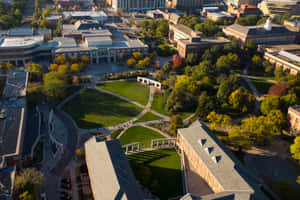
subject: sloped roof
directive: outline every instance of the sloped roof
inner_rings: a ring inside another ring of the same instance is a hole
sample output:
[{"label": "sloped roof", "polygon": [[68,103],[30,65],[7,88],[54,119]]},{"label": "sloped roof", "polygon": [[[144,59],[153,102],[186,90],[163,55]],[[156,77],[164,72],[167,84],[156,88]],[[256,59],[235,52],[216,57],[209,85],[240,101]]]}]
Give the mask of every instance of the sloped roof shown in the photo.
[{"label": "sloped roof", "polygon": [[87,162],[89,174],[94,194],[95,200],[114,199],[125,200],[139,200],[143,199],[141,190],[138,186],[135,178],[131,169],[128,161],[125,155],[119,140],[101,141],[95,137],[93,137],[85,143],[86,160]]}]

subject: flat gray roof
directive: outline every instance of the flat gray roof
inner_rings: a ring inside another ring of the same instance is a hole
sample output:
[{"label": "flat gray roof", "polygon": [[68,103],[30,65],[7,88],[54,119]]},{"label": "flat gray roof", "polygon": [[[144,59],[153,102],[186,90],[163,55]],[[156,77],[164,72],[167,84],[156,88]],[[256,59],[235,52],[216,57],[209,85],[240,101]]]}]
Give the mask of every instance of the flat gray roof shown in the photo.
[{"label": "flat gray roof", "polygon": [[43,36],[30,36],[26,37],[7,37],[1,38],[0,42],[0,46],[1,48],[6,47],[24,47],[33,45],[39,43],[43,42]]},{"label": "flat gray roof", "polygon": [[57,44],[57,47],[63,48],[68,47],[68,48],[71,47],[76,47],[77,45],[75,39],[72,37],[55,37],[54,39],[53,37],[53,42],[54,40]]},{"label": "flat gray roof", "polygon": [[[10,154],[17,154],[21,153],[22,141],[24,130],[23,124],[25,123],[23,119],[26,111],[26,100],[25,98],[28,78],[28,74],[27,70],[23,69],[10,69],[7,73],[7,79],[2,96],[3,100],[0,103],[0,156],[4,156]],[[1,160],[0,163],[1,166]]]},{"label": "flat gray roof", "polygon": [[132,200],[142,200],[142,193],[137,183],[128,161],[125,155],[119,140],[102,141],[94,136],[89,140],[85,144],[85,148],[86,160],[88,168],[91,183],[93,190],[95,200],[113,199]]}]

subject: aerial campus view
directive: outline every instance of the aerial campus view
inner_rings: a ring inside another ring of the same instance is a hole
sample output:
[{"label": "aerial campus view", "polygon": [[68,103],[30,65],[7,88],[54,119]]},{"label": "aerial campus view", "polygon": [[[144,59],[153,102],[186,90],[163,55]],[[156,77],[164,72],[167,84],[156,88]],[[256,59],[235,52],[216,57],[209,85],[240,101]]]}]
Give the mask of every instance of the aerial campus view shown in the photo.
[{"label": "aerial campus view", "polygon": [[0,200],[205,200],[300,200],[300,0],[1,0],[0,5]]}]

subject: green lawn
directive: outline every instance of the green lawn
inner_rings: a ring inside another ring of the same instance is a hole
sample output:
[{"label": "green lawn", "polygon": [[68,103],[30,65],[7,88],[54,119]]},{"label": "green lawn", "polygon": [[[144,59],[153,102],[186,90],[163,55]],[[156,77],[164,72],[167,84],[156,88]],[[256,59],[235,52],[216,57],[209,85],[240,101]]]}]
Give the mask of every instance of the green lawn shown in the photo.
[{"label": "green lawn", "polygon": [[162,118],[150,112],[148,112],[145,114],[137,120],[134,122],[143,122],[157,120]]},{"label": "green lawn", "polygon": [[80,128],[90,128],[105,127],[115,125],[129,120],[139,114],[142,110],[142,109],[128,102],[111,95],[97,91],[93,89],[87,89],[76,96],[68,102],[63,106],[63,110],[69,114],[76,122]]},{"label": "green lawn", "polygon": [[151,109],[159,113],[164,115],[169,116],[169,115],[166,111],[165,113],[164,107],[164,103],[163,99],[164,97],[162,95],[156,94],[153,97],[153,101],[151,107]]},{"label": "green lawn", "polygon": [[119,138],[122,145],[138,142],[140,142],[142,148],[145,147],[147,147],[146,148],[151,146],[151,140],[155,139],[164,138],[165,138],[164,136],[157,132],[147,128],[139,126],[134,126],[125,131],[120,138]]},{"label": "green lawn", "polygon": [[118,129],[114,131],[110,134],[110,138],[112,139],[116,139],[120,133],[121,133],[123,129],[121,128],[122,129]]},{"label": "green lawn", "polygon": [[[150,151],[134,154],[127,156],[128,159],[132,167],[136,177],[139,180],[154,194],[158,196],[162,200],[166,200],[169,198],[176,197],[183,194],[182,187],[181,165],[180,158],[176,151],[172,149],[163,149],[159,150]],[[145,181],[145,177],[150,176],[149,181]],[[145,173],[145,171],[150,171],[150,173]],[[145,170],[145,168],[149,169],[151,170]]]},{"label": "green lawn", "polygon": [[258,91],[262,94],[267,94],[269,89],[272,85],[273,85],[275,84],[267,81],[259,80],[251,80],[251,81],[255,86]]},{"label": "green lawn", "polygon": [[143,105],[146,105],[148,101],[149,95],[149,87],[147,87],[143,85],[136,82],[130,81],[116,81],[112,82],[108,82],[97,85],[97,87],[103,89],[120,95],[125,97],[129,99],[137,102]]}]

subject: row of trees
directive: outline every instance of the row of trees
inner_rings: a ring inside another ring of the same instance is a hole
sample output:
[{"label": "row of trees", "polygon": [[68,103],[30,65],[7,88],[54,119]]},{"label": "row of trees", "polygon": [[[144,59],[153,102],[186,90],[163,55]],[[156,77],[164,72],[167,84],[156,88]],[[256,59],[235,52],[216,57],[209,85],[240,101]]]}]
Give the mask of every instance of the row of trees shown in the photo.
[{"label": "row of trees", "polygon": [[48,4],[46,7],[44,11],[43,12],[41,11],[40,0],[35,0],[35,10],[33,16],[32,23],[31,23],[34,28],[43,29],[48,29],[50,28],[50,24],[49,21],[46,20],[46,16],[47,18],[50,14],[51,12],[51,8]]},{"label": "row of trees", "polygon": [[134,52],[131,57],[127,60],[127,65],[130,66],[135,66],[140,68],[144,68],[149,66],[151,63],[151,59],[152,58],[148,57],[143,58],[141,53],[139,52]]},{"label": "row of trees", "polygon": [[186,16],[182,17],[179,21],[179,24],[183,24],[189,27],[194,30],[202,32],[204,36],[222,36],[223,34],[221,28],[219,28],[218,23],[211,20],[207,19],[204,20],[197,16],[193,15],[188,15],[190,16]]}]

